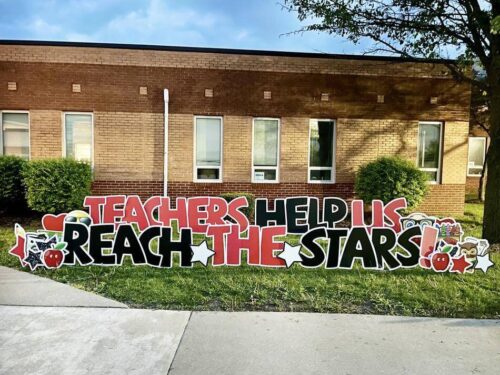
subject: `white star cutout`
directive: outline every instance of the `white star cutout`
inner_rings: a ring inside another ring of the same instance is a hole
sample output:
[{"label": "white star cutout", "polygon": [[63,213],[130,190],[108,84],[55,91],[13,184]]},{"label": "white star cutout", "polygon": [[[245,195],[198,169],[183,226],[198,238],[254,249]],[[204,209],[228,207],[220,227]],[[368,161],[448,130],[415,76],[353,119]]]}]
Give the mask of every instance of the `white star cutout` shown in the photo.
[{"label": "white star cutout", "polygon": [[298,262],[302,262],[302,257],[301,259],[300,253],[301,245],[293,246],[285,242],[284,250],[279,254],[278,253],[277,257],[283,259],[285,262],[288,269],[293,263]]},{"label": "white star cutout", "polygon": [[478,268],[481,269],[485,274],[489,267],[490,267],[494,265],[494,263],[490,260],[489,255],[489,253],[483,256],[478,256],[477,259],[477,263],[474,268]]},{"label": "white star cutout", "polygon": [[207,247],[207,245],[206,241],[203,241],[200,245],[196,246],[197,245],[191,245],[191,250],[192,248],[193,254],[191,260],[192,264],[193,263],[197,261],[201,263],[206,267],[208,263],[208,259],[213,256],[215,252]]}]

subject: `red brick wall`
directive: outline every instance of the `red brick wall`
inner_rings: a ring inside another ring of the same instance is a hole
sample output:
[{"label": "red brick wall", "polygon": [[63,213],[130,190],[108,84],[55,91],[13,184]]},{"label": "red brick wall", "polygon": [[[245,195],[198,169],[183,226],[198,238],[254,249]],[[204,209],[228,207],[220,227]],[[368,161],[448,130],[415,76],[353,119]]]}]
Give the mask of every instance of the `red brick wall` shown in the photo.
[{"label": "red brick wall", "polygon": [[[273,184],[231,183],[204,183],[182,182],[170,182],[168,185],[168,195],[173,198],[195,196],[215,196],[229,192],[249,192],[255,194],[256,197],[261,197],[271,199],[304,195],[321,197],[332,196],[341,197],[348,200],[353,198],[353,184],[346,183],[332,184],[283,183]],[[163,195],[163,181],[159,180],[153,181],[109,181],[94,181],[92,188],[94,194],[98,195],[121,194],[136,194],[145,199],[152,195]]]},{"label": "red brick wall", "polygon": [[139,195],[142,199],[146,199],[151,196],[156,195],[163,195],[163,180],[99,180],[92,183],[92,193],[96,195]]},{"label": "red brick wall", "polygon": [[[163,89],[168,88],[170,92],[170,113],[252,116],[308,116],[323,118],[346,118],[428,120],[457,120],[468,119],[469,90],[468,85],[458,84],[451,79],[379,76],[366,76],[350,74],[336,75],[297,73],[199,69],[93,65],[89,64],[57,64],[14,62],[3,62],[0,55],[0,82],[17,81],[18,91],[3,90],[1,102],[3,109],[57,109],[65,111],[136,112],[163,113]],[[81,93],[72,93],[72,83],[81,84]],[[272,100],[263,100],[263,90],[272,91]],[[203,91],[207,88],[213,88],[213,98],[206,98]],[[330,101],[324,102],[320,100],[322,92],[330,94]],[[139,95],[140,86],[148,86],[148,95]],[[385,95],[385,103],[377,103],[377,94]],[[438,105],[430,104],[430,95],[438,97]]]},{"label": "red brick wall", "polygon": [[345,199],[352,199],[353,195],[353,184],[334,184],[324,185],[318,184],[296,183],[261,184],[241,183],[209,183],[202,184],[185,182],[177,183],[173,182],[168,184],[169,196],[173,197],[182,196],[193,196],[218,195],[228,192],[248,192],[252,193],[257,197],[272,199],[293,196],[315,196],[321,198],[328,196],[334,196],[341,197]]},{"label": "red brick wall", "polygon": [[[267,184],[235,183],[204,183],[182,182],[169,182],[168,187],[168,194],[174,202],[176,197],[203,196],[217,196],[223,193],[232,192],[246,192],[252,193],[258,198],[264,198],[273,199],[294,196],[314,196],[321,199],[325,197],[340,197],[349,201],[354,198],[354,184],[348,183],[325,184],[289,183]],[[464,185],[432,185],[424,203],[413,211],[418,211],[436,215],[463,215],[464,205]],[[95,181],[92,188],[95,195],[123,194],[137,194],[144,200],[153,195],[163,195],[163,181]]]},{"label": "red brick wall", "polygon": [[479,185],[480,177],[472,177],[468,176],[466,180],[466,193],[469,194],[474,194],[477,196]]}]

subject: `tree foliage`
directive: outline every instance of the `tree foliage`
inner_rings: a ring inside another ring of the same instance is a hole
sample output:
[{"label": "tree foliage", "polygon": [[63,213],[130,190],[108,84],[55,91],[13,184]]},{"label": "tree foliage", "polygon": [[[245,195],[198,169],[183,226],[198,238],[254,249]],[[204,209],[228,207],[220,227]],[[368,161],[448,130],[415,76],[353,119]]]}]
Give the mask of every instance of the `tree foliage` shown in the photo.
[{"label": "tree foliage", "polygon": [[[319,31],[342,36],[355,43],[366,37],[376,42],[375,48],[366,52],[387,52],[407,57],[443,58],[449,56],[452,51],[457,56],[461,66],[448,65],[460,78],[470,80],[466,69],[457,69],[468,66],[477,59],[483,67],[488,68],[491,64],[490,46],[492,33],[499,28],[498,18],[493,22],[492,4],[499,0],[481,1],[475,0],[296,0],[285,0],[285,7],[290,11],[296,12],[300,21],[310,22],[299,31]],[[487,90],[487,82],[474,80],[476,84]]]},{"label": "tree foliage", "polygon": [[284,7],[292,12],[296,12],[299,19],[307,25],[295,32],[314,31],[325,32],[344,37],[355,43],[366,38],[374,42],[374,48],[366,52],[387,52],[408,58],[449,58],[452,54],[457,60],[442,60],[457,80],[464,80],[474,85],[480,91],[480,97],[485,101],[478,107],[487,110],[489,127],[487,129],[491,139],[487,157],[488,178],[487,178],[483,235],[492,242],[500,242],[500,0],[306,0],[284,0]]}]

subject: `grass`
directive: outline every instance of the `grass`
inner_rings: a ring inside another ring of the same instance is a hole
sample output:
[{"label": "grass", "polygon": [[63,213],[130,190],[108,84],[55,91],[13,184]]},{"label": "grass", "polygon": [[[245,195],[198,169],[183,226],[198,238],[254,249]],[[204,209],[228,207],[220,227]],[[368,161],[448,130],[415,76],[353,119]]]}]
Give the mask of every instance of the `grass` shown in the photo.
[{"label": "grass", "polygon": [[[243,310],[386,314],[400,315],[473,318],[500,318],[499,266],[492,267],[485,275],[480,271],[468,275],[440,274],[420,269],[400,270],[392,272],[368,271],[357,269],[351,271],[316,269],[311,270],[295,266],[289,269],[270,269],[244,266],[240,267],[208,267],[196,266],[191,269],[158,269],[145,266],[132,266],[128,264],[120,267],[92,267],[67,266],[57,270],[35,270],[35,274],[52,279],[123,302],[133,307],[164,309],[239,311]],[[17,259],[7,253],[14,242],[13,226],[16,221],[31,230],[40,228],[40,217],[5,217],[0,220],[0,264],[22,270]],[[482,203],[467,203],[465,215],[458,219],[463,225],[467,235],[481,236]],[[493,253],[492,261],[500,265],[500,253]]]}]

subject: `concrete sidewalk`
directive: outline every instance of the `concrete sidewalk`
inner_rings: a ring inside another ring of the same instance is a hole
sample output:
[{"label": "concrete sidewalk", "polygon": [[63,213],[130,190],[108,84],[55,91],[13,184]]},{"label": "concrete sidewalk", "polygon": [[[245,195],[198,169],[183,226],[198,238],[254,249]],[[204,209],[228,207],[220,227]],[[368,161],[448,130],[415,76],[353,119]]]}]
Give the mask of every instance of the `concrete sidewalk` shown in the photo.
[{"label": "concrete sidewalk", "polygon": [[[363,315],[290,313],[157,311],[101,307],[65,307],[0,306],[0,374],[209,374],[426,374],[495,374],[500,366],[500,320],[416,318]],[[38,296],[31,302],[11,293],[6,293],[2,290],[16,279],[19,285],[30,285],[33,275],[10,270],[0,270],[11,277],[0,277],[1,304],[13,305],[12,301],[20,301],[31,306],[36,302],[48,303],[49,297]],[[80,306],[86,301],[93,303],[97,301],[78,290],[68,291],[72,287],[51,282],[42,285],[38,293],[50,295],[62,290],[73,298],[71,303]],[[52,301],[64,302],[64,297]]]},{"label": "concrete sidewalk", "polygon": [[36,276],[32,274],[0,266],[0,305],[33,306],[58,306],[105,307],[126,308],[126,305],[103,297],[98,295],[77,289],[68,285],[56,282],[46,278]]},{"label": "concrete sidewalk", "polygon": [[191,318],[172,365],[171,374],[364,374],[469,374],[473,373],[490,374],[498,373],[500,366],[500,321],[487,320],[416,318],[366,315],[291,313],[259,313],[194,312]]},{"label": "concrete sidewalk", "polygon": [[29,374],[75,374],[167,374],[188,320],[190,312],[160,311],[106,308],[38,307],[30,307],[0,306],[0,374],[24,375]]}]

